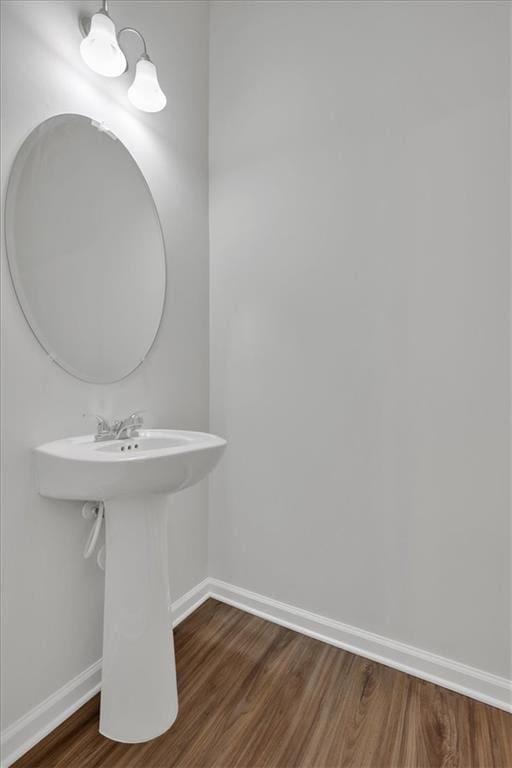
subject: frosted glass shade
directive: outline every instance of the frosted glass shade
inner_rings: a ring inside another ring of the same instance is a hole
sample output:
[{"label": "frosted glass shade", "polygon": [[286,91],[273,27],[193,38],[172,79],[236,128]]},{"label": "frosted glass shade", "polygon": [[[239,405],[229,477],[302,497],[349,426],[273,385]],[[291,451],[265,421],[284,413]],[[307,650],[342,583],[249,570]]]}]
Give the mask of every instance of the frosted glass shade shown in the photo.
[{"label": "frosted glass shade", "polygon": [[80,51],[83,59],[94,72],[107,77],[117,77],[125,71],[127,63],[124,54],[119,46],[116,35],[115,25],[108,15],[100,12],[93,15],[91,19],[91,23],[89,32],[80,45]]},{"label": "frosted glass shade", "polygon": [[150,60],[142,58],[137,62],[134,81],[128,90],[128,97],[131,103],[140,110],[148,112],[156,112],[160,111],[165,107],[167,102],[166,97],[159,85],[157,75],[156,68]]}]

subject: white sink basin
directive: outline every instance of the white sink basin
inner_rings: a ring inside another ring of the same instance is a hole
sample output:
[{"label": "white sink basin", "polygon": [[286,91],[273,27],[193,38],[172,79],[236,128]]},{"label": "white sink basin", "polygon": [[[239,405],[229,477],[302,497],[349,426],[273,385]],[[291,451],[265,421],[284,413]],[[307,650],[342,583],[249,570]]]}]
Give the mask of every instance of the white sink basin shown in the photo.
[{"label": "white sink basin", "polygon": [[44,496],[60,499],[103,501],[105,505],[106,544],[105,593],[100,733],[113,740],[132,743],[150,740],[167,730],[177,717],[178,706],[168,574],[167,519],[168,495],[200,481],[213,469],[223,453],[227,441],[207,433],[168,430],[140,430],[140,437],[96,443],[93,436],[66,438],[35,448],[39,491]]},{"label": "white sink basin", "polygon": [[104,500],[137,494],[158,493],[168,494],[190,486],[201,480],[213,469],[223,452],[227,441],[214,435],[200,432],[142,429],[138,438],[95,443],[93,435],[61,439],[36,448],[39,489],[41,495],[59,499],[92,500]]}]

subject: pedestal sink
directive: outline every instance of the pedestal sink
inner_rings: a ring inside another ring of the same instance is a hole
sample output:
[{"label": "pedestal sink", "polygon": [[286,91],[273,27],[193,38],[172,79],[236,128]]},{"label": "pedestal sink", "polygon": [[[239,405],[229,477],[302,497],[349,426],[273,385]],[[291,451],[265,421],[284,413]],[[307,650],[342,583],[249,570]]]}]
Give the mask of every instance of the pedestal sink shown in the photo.
[{"label": "pedestal sink", "polygon": [[166,731],[176,719],[178,706],[168,580],[168,560],[166,527],[167,495],[197,483],[214,468],[225,448],[226,441],[212,434],[170,430],[144,430],[135,438],[96,443],[93,436],[66,438],[35,448],[39,489],[43,496],[59,499],[103,501],[105,505],[106,546],[105,593],[100,733],[114,740],[131,743],[149,740]]}]

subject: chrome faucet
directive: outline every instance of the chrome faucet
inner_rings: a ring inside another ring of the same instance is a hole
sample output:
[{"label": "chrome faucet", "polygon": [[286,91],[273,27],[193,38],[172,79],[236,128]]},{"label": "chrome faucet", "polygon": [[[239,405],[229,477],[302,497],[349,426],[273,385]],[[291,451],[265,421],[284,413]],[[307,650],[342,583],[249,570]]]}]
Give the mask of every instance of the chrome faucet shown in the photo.
[{"label": "chrome faucet", "polygon": [[143,427],[144,421],[142,415],[144,411],[136,411],[126,418],[119,420],[115,420],[110,424],[102,415],[93,414],[97,421],[97,431],[94,437],[96,442],[115,440],[121,440],[133,438],[139,436],[139,429]]},{"label": "chrome faucet", "polygon": [[143,425],[143,420],[142,411],[136,411],[125,419],[114,422],[112,426],[113,431],[115,434],[115,439],[126,439],[139,436],[139,430]]}]

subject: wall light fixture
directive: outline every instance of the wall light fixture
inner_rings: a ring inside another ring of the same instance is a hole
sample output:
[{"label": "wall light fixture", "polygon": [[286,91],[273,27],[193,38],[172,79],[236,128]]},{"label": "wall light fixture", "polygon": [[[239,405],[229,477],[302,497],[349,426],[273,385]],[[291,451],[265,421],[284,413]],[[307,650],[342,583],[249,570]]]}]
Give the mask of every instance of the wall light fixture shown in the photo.
[{"label": "wall light fixture", "polygon": [[159,85],[156,68],[149,57],[145,40],[142,34],[137,30],[131,27],[126,27],[116,33],[115,25],[108,12],[108,0],[103,0],[102,8],[91,17],[81,17],[80,22],[80,28],[83,38],[80,47],[81,56],[87,64],[94,72],[107,77],[118,77],[128,70],[127,60],[119,44],[121,34],[130,32],[136,35],[141,40],[143,47],[143,52],[136,64],[134,81],[128,90],[128,97],[131,103],[140,110],[148,112],[159,112],[166,106],[166,97]]}]

